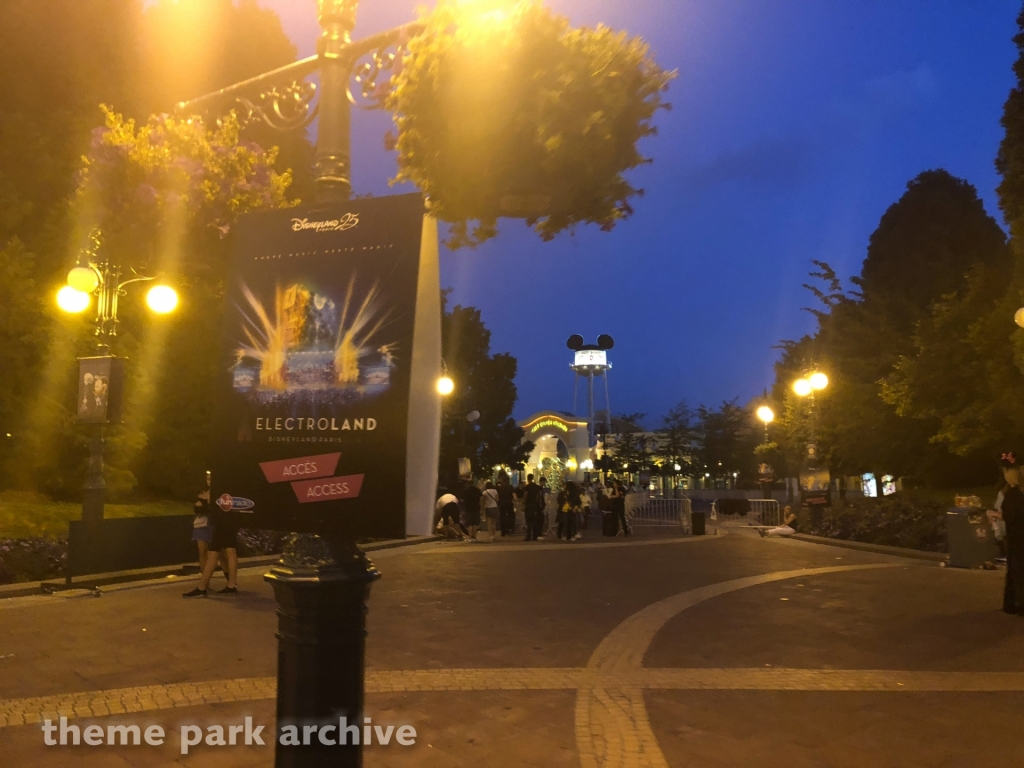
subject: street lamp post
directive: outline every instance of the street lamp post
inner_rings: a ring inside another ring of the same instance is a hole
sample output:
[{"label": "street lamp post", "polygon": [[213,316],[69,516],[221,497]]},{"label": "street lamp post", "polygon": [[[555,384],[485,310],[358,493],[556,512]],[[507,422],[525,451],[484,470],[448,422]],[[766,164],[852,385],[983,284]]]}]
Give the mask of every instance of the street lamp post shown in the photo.
[{"label": "street lamp post", "polygon": [[[277,724],[307,722],[337,723],[340,716],[357,725],[363,720],[366,601],[371,583],[380,575],[353,541],[309,534],[290,534],[280,561],[264,578],[272,584],[279,607]],[[343,202],[351,197],[350,150],[351,104],[357,100],[348,85],[355,78],[358,93],[371,109],[380,105],[376,79],[393,68],[406,39],[421,28],[414,22],[356,41],[351,40],[359,0],[318,0],[321,31],[316,55],[177,106],[179,113],[194,114],[233,103],[241,107],[244,119],[259,119],[275,129],[290,130],[306,127],[319,113],[314,172],[317,203]],[[288,746],[275,739],[275,768],[308,768],[324,766],[357,768],[363,763],[359,744]],[[303,79],[318,68],[321,72],[318,104],[312,105],[317,90]],[[455,386],[446,375],[438,381],[437,393],[445,397]]]},{"label": "street lamp post", "polygon": [[[762,491],[766,499],[771,499],[771,484],[773,481],[773,470],[766,460],[759,463],[759,473],[762,486]],[[769,424],[774,420],[775,416],[774,412],[766,403],[756,409],[756,416],[764,423],[764,438],[763,445],[767,447],[769,440]],[[766,459],[768,457],[764,456],[762,458]]]},{"label": "street lamp post", "polygon": [[824,472],[824,480],[820,477],[821,461],[817,445],[817,412],[815,400],[815,392],[823,390],[829,385],[827,374],[814,370],[793,383],[793,390],[800,398],[808,398],[810,422],[810,440],[807,445],[806,460],[806,484],[803,471],[801,474],[801,492],[803,501],[812,507],[812,520],[816,522],[820,519],[820,505],[829,502],[831,481],[828,472]]},{"label": "street lamp post", "polygon": [[[122,268],[113,262],[101,248],[99,231],[93,231],[89,237],[90,243],[81,252],[76,266],[68,273],[67,283],[57,294],[57,305],[66,312],[77,313],[85,311],[91,305],[91,296],[95,294],[97,303],[94,332],[99,356],[113,361],[111,354],[113,340],[117,335],[119,298],[125,295],[130,284],[155,281],[157,277],[134,274],[128,279],[122,280]],[[90,436],[89,442],[90,450],[86,478],[83,488],[82,517],[83,522],[95,522],[104,518],[106,484],[104,477],[104,425],[111,422],[112,404],[108,398],[101,420],[97,421],[89,420]],[[173,288],[165,285],[156,285],[147,293],[147,305],[156,314],[165,314],[175,310],[179,299]],[[115,390],[111,389],[107,394],[112,397]],[[115,389],[119,398],[120,386]]]},{"label": "street lamp post", "polygon": [[769,424],[774,420],[775,416],[774,411],[767,405],[763,405],[757,408],[756,414],[759,419],[764,423],[764,444],[767,445],[769,441]]},{"label": "street lamp post", "polygon": [[827,375],[819,371],[814,371],[795,381],[792,388],[795,394],[802,398],[808,398],[810,422],[810,440],[808,453],[809,458],[816,457],[817,421],[817,415],[815,399],[815,392],[823,390],[828,386],[829,381]]}]

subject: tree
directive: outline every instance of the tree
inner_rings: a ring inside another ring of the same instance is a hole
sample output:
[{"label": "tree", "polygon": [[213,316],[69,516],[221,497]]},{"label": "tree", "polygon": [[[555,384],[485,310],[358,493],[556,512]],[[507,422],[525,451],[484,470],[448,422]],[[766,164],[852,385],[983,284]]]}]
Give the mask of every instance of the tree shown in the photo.
[{"label": "tree", "polygon": [[724,401],[716,410],[703,405],[697,409],[695,456],[698,473],[709,473],[714,480],[723,479],[736,482],[741,473],[747,481],[754,471],[754,448],[757,442],[757,432],[753,427],[751,414],[734,400]]},{"label": "tree", "polygon": [[1001,123],[1005,132],[999,148],[995,164],[1002,178],[997,190],[1000,207],[1015,242],[1019,243],[1024,234],[1024,9],[1017,18],[1018,34],[1012,39],[1018,50],[1018,57],[1012,67],[1017,81],[1005,102]]},{"label": "tree", "polygon": [[941,297],[960,288],[968,271],[976,264],[999,266],[1007,264],[1009,259],[1005,234],[987,212],[972,185],[940,169],[925,171],[909,182],[903,196],[886,211],[870,239],[860,278],[856,281],[862,291],[865,308],[882,315],[892,336],[888,346],[898,349],[906,348],[915,323],[928,312],[929,307]]},{"label": "tree", "polygon": [[611,455],[616,462],[615,471],[627,470],[632,473],[651,470],[653,466],[655,441],[650,439],[643,425],[646,414],[637,412],[630,414],[619,414],[612,417],[609,445]]},{"label": "tree", "polygon": [[695,469],[694,454],[694,443],[696,436],[696,430],[693,423],[694,414],[685,401],[681,401],[663,417],[662,427],[658,432],[658,442],[654,452],[664,474],[692,474]]},{"label": "tree", "polygon": [[[37,298],[37,290],[32,276],[34,257],[19,240],[15,239],[0,251],[0,369],[3,373],[3,384],[0,388],[0,468],[7,473],[14,473],[13,461],[25,448],[24,424],[22,410],[24,402],[29,399],[37,386],[32,373],[40,368],[40,355],[45,343],[46,316]],[[11,480],[9,476],[2,479],[7,482]]]},{"label": "tree", "polygon": [[[523,432],[511,415],[518,394],[514,383],[517,366],[515,358],[506,353],[490,354],[490,333],[482,322],[479,309],[457,305],[449,311],[445,300],[442,321],[442,356],[455,385],[455,391],[445,399],[442,416],[439,481],[442,486],[452,489],[458,485],[458,458],[470,458],[475,476],[489,476],[496,465],[521,469],[533,448],[533,443],[522,441]],[[467,422],[466,415],[473,411],[480,412],[476,422]]]},{"label": "tree", "polygon": [[[236,217],[246,211],[287,206],[290,174],[273,171],[276,153],[241,140],[237,121],[230,116],[210,130],[199,120],[156,117],[140,126],[107,110],[105,127],[95,132],[91,152],[84,162],[74,206],[80,231],[99,231],[105,254],[126,269],[167,273],[182,289],[186,311],[167,325],[153,325],[138,302],[123,302],[115,351],[132,360],[126,384],[123,423],[108,433],[107,480],[113,496],[133,489],[141,473],[145,489],[171,495],[189,493],[188,473],[204,465],[212,386],[219,357],[216,333],[228,267],[228,241],[224,239]],[[62,496],[72,492],[83,469],[84,455],[64,448],[75,441],[67,419],[33,417],[49,425],[48,429],[35,428],[34,476],[45,479],[48,490]],[[49,346],[50,360],[71,373],[75,356],[92,353],[93,341],[87,325],[79,319],[60,320],[63,337]],[[72,412],[78,389],[65,376],[48,376],[36,396]],[[166,440],[149,441],[150,431]]]},{"label": "tree", "polygon": [[[990,311],[1009,275],[1010,257],[1003,233],[981,205],[973,186],[942,171],[928,171],[911,180],[903,197],[886,211],[871,238],[861,277],[851,278],[852,288],[845,289],[832,267],[817,260],[808,287],[818,304],[808,309],[818,320],[815,334],[783,345],[783,354],[776,368],[775,400],[783,406],[776,428],[781,456],[791,472],[803,466],[803,446],[809,438],[808,403],[794,396],[789,386],[813,366],[829,374],[830,386],[816,396],[818,447],[834,474],[889,473],[922,480],[941,481],[963,476],[974,464],[958,460],[946,447],[963,456],[975,449],[943,429],[942,418],[956,410],[965,421],[975,418],[965,399],[986,385],[976,382],[959,390],[960,397],[935,397],[961,376],[976,376],[982,368],[967,361],[971,354],[993,355],[1011,368],[1008,348],[1001,357],[993,347],[965,337],[967,315],[974,313],[976,322]],[[968,295],[970,307],[950,309]],[[994,433],[987,421],[976,428]],[[954,315],[958,321],[935,324]]]},{"label": "tree", "polygon": [[[90,146],[97,136],[109,137],[109,126],[98,134],[93,131],[103,120],[101,102],[147,126],[149,113],[170,111],[177,100],[196,96],[294,60],[295,51],[274,14],[259,8],[253,0],[162,0],[145,6],[138,0],[11,0],[0,5],[0,94],[5,104],[5,120],[0,122],[0,250],[17,238],[24,246],[20,299],[37,309],[39,334],[0,333],[0,359],[24,362],[23,375],[37,386],[11,389],[16,434],[31,435],[32,440],[20,446],[19,458],[37,470],[18,474],[21,483],[37,480],[62,494],[78,493],[84,446],[66,410],[74,383],[74,356],[92,352],[82,318],[56,317],[50,310],[52,295],[99,214],[89,209],[84,185],[74,205],[81,156],[92,154],[90,173],[103,174],[101,150],[116,154],[119,148]],[[147,323],[137,301],[122,302],[118,349],[133,359],[128,411],[146,417],[112,433],[109,448],[108,480],[112,489],[133,487],[136,475],[146,491],[184,494],[182,467],[194,461],[201,465],[208,411],[199,395],[210,376],[211,355],[229,243],[222,237],[232,218],[251,204],[220,214],[221,229],[187,225],[171,207],[154,205],[133,227],[107,226],[106,247],[117,247],[128,264],[152,263],[177,276],[184,300],[181,311],[163,331]],[[240,129],[235,145],[262,153],[253,140],[280,144],[270,169],[281,179],[294,166],[301,194],[311,186],[311,147],[303,132],[273,135],[256,124]],[[112,178],[113,190],[142,194],[127,203],[155,203],[154,190],[164,196],[175,191],[162,182],[139,187],[140,179]],[[231,198],[210,187],[211,206]],[[209,66],[201,66],[189,49],[201,48]],[[192,170],[210,159],[191,157]],[[137,354],[145,340],[148,363]]]}]

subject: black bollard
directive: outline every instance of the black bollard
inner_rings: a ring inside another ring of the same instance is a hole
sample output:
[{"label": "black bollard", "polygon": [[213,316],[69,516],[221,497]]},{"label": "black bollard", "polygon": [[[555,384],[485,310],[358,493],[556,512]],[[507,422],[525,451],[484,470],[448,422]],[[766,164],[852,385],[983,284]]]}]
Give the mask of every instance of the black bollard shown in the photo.
[{"label": "black bollard", "polygon": [[366,602],[371,584],[380,575],[354,542],[329,542],[318,535],[292,534],[287,540],[281,561],[264,577],[273,587],[278,605],[278,657],[277,732],[275,736],[275,768],[357,768],[362,765],[362,747],[349,736],[346,744],[325,744],[314,734],[309,745],[281,745],[282,726],[296,724],[301,743],[304,725],[334,725],[324,740],[337,742],[339,720],[343,718],[362,732],[364,691]]}]

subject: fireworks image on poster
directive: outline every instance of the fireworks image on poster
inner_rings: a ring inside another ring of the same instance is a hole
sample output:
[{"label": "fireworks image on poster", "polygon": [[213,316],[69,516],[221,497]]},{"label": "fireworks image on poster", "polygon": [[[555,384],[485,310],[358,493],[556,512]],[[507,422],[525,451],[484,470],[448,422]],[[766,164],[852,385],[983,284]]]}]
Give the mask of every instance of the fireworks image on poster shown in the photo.
[{"label": "fireworks image on poster", "polygon": [[285,286],[276,285],[272,297],[258,297],[245,283],[240,286],[246,304],[240,307],[241,333],[232,370],[234,390],[257,402],[355,402],[387,391],[396,362],[396,344],[383,337],[391,314],[376,283],[360,295],[354,275],[341,300],[319,291],[311,281],[297,281]]}]

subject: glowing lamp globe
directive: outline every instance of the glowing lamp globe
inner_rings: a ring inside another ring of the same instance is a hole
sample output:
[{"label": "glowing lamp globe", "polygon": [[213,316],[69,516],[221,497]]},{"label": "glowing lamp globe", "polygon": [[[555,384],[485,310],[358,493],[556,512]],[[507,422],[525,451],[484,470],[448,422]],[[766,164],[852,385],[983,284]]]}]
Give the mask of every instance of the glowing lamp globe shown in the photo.
[{"label": "glowing lamp globe", "polygon": [[56,299],[58,306],[62,311],[73,314],[77,314],[86,310],[89,306],[90,302],[90,298],[89,294],[78,290],[69,285],[65,285],[57,292]]},{"label": "glowing lamp globe", "polygon": [[178,304],[178,295],[174,289],[165,285],[157,285],[150,289],[147,294],[146,301],[149,309],[158,314],[167,314],[175,310]]},{"label": "glowing lamp globe", "polygon": [[1021,307],[1015,312],[1014,317],[1014,322],[1020,327],[1024,328],[1024,307]]},{"label": "glowing lamp globe", "polygon": [[812,392],[813,388],[810,381],[800,378],[793,383],[793,390],[798,396],[803,397],[807,396]]},{"label": "glowing lamp globe", "polygon": [[445,396],[450,395],[454,390],[454,381],[448,376],[442,376],[437,380],[436,387],[438,394]]},{"label": "glowing lamp globe", "polygon": [[92,293],[99,286],[99,276],[93,268],[86,266],[77,266],[70,271],[67,276],[67,284],[77,291],[88,294]]},{"label": "glowing lamp globe", "polygon": [[757,409],[756,414],[761,421],[767,424],[773,422],[775,414],[769,406],[763,405]]},{"label": "glowing lamp globe", "polygon": [[812,388],[816,390],[821,390],[827,387],[829,381],[826,374],[819,372],[815,372],[809,377],[809,381]]}]

